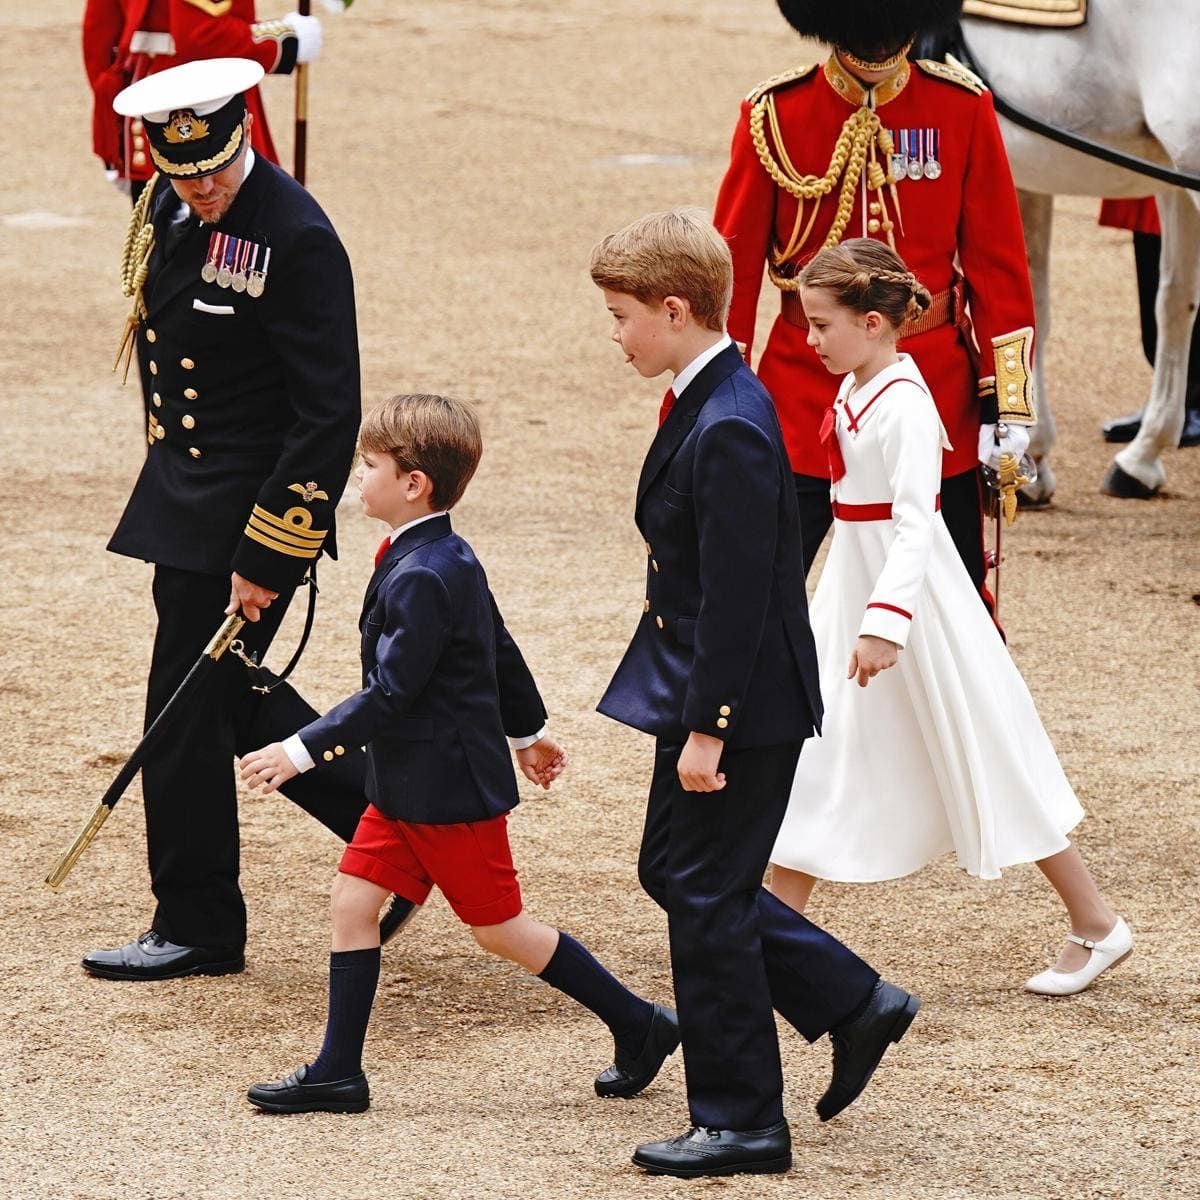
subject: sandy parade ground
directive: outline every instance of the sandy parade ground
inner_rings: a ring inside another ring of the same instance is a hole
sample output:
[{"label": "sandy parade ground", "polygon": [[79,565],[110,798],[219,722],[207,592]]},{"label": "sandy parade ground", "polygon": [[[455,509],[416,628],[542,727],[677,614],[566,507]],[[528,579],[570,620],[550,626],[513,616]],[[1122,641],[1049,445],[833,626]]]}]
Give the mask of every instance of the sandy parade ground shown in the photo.
[{"label": "sandy parade ground", "polygon": [[[1024,516],[1007,540],[1003,611],[1012,649],[1088,814],[1078,844],[1137,939],[1134,957],[1082,997],[1050,1002],[1020,989],[1059,947],[1065,918],[1033,866],[981,884],[945,861],[897,883],[819,888],[810,913],[924,1002],[921,1016],[858,1104],[827,1126],[811,1110],[828,1079],[828,1042],[810,1048],[780,1025],[796,1165],[789,1176],[694,1183],[642,1176],[628,1161],[633,1146],[687,1125],[679,1056],[639,1100],[600,1103],[590,1083],[611,1052],[602,1026],[517,968],[483,956],[439,896],[387,952],[365,1061],[374,1100],[364,1116],[264,1117],[242,1099],[248,1082],[277,1077],[316,1053],[325,1012],[328,893],[337,842],[283,799],[244,796],[242,855],[251,926],[245,975],[135,986],[86,978],[79,956],[138,935],[152,912],[136,783],[57,897],[41,882],[138,738],[152,624],[148,566],[103,551],[144,452],[140,398],[108,371],[126,309],[116,274],[127,209],[90,153],[90,98],[79,57],[79,0],[0,9],[6,164],[0,183],[0,249],[8,313],[0,354],[5,583],[0,592],[0,841],[7,867],[0,881],[0,1200],[448,1200],[719,1195],[792,1198],[1183,1197],[1200,1194],[1197,864],[1200,449],[1170,452],[1162,499],[1119,503],[1096,491],[1110,457],[1099,422],[1138,407],[1147,391],[1128,236],[1095,226],[1095,199],[1058,201],[1048,371],[1061,428],[1054,506]],[[361,1],[326,26],[326,52],[311,73],[309,185],[339,229],[355,265],[366,406],[397,390],[446,390],[478,403],[487,444],[481,470],[454,519],[484,560],[506,618],[534,668],[572,765],[549,796],[528,787],[509,825],[529,910],[581,936],[638,991],[670,1000],[664,917],[637,886],[635,860],[652,744],[593,711],[641,610],[644,555],[632,521],[633,491],[663,385],[624,368],[585,264],[596,239],[641,212],[687,201],[711,208],[741,95],[805,54],[768,1]],[[325,565],[316,631],[296,678],[314,705],[327,706],[357,686],[355,617],[380,529],[359,516],[353,491],[340,511],[341,562]],[[291,81],[269,78],[264,88],[277,142],[290,146]],[[278,667],[299,632],[293,613],[271,659]]]}]

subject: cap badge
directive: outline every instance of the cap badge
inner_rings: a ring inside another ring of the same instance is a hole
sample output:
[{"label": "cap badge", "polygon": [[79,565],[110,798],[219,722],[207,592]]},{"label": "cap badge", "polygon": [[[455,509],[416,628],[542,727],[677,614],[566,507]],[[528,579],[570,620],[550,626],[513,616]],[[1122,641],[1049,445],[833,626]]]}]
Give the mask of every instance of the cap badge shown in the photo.
[{"label": "cap badge", "polygon": [[169,143],[176,144],[204,139],[209,133],[209,123],[198,116],[190,109],[182,109],[171,112],[168,124],[163,131],[163,136]]}]

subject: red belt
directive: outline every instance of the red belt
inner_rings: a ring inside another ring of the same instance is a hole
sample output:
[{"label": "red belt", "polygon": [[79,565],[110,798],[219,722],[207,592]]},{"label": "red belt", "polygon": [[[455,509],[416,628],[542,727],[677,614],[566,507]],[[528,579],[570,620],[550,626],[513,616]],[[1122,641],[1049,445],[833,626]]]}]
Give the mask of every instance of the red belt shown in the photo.
[{"label": "red belt", "polygon": [[[833,500],[832,505],[833,516],[837,519],[850,522],[865,522],[891,520],[892,516],[892,503],[858,504],[850,504]],[[940,492],[935,498],[934,512],[939,511],[941,506]]]}]

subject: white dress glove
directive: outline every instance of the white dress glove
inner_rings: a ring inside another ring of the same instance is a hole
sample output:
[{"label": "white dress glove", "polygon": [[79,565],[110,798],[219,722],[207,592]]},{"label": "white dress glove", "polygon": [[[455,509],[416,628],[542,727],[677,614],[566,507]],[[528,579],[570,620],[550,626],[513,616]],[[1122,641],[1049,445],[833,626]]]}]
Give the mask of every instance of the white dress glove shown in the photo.
[{"label": "white dress glove", "polygon": [[978,458],[981,463],[995,471],[999,469],[1001,453],[1012,453],[1019,462],[1027,450],[1030,440],[1028,427],[1012,424],[1006,424],[1006,435],[996,442],[996,424],[981,425],[978,446]]},{"label": "white dress glove", "polygon": [[282,20],[295,32],[297,40],[297,62],[302,64],[314,61],[322,50],[323,36],[319,18],[311,16],[303,16],[294,11],[285,14]]}]

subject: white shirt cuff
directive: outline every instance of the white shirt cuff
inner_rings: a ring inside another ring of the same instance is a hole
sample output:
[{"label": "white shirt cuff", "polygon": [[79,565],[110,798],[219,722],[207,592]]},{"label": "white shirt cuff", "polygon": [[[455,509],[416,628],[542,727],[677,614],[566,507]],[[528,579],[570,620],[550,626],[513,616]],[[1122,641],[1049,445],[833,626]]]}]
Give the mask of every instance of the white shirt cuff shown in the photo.
[{"label": "white shirt cuff", "polygon": [[294,767],[300,774],[315,768],[315,763],[298,735],[293,735],[282,741],[282,748]]},{"label": "white shirt cuff", "polygon": [[544,725],[537,733],[527,736],[514,738],[510,736],[508,739],[510,746],[513,751],[521,750],[533,745],[546,735],[548,726]]}]

